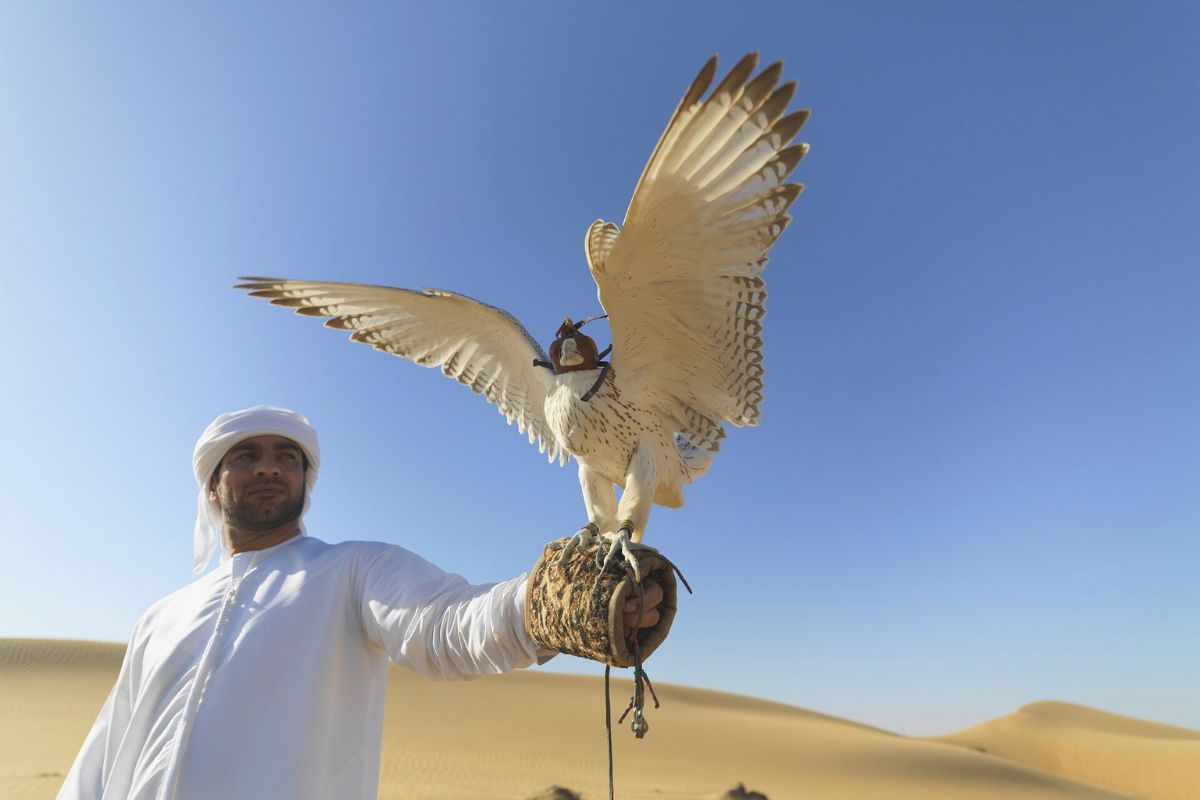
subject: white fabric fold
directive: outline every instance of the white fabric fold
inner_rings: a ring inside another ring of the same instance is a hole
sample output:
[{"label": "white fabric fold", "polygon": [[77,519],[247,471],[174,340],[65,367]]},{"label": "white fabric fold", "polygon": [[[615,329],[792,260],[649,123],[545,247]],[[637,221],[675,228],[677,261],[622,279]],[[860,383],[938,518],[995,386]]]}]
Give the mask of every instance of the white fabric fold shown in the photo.
[{"label": "white fabric fold", "polygon": [[[277,407],[261,405],[218,416],[205,430],[197,441],[193,455],[193,471],[199,487],[193,542],[193,576],[202,573],[220,544],[222,562],[228,558],[224,545],[224,522],[219,503],[209,498],[209,481],[224,455],[239,442],[261,435],[278,435],[290,439],[299,445],[307,457],[307,468],[305,474],[305,496],[302,514],[307,511],[318,474],[320,455],[317,434],[305,417],[293,411]],[[306,534],[305,527],[301,521],[300,532]]]},{"label": "white fabric fold", "polygon": [[525,575],[492,585],[474,585],[397,546],[357,541],[329,544],[305,535],[260,551],[242,552],[152,606],[135,625],[117,681],[62,785],[58,800],[369,800],[377,796],[389,658],[402,667],[433,678],[465,679],[531,665],[539,655],[524,626]]}]

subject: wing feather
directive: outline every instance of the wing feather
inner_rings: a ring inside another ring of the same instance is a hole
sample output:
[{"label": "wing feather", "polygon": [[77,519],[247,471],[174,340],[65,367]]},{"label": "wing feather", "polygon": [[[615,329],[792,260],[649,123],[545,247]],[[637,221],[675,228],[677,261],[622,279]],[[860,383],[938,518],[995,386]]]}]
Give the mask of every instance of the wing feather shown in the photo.
[{"label": "wing feather", "polygon": [[706,99],[704,95],[717,70],[714,56],[689,87],[653,152],[636,187],[622,228],[599,220],[590,227],[585,242],[589,264],[614,337],[612,364],[624,383],[640,385],[661,401],[689,440],[715,449],[724,432],[720,424],[756,425],[763,389],[762,324],[767,290],[761,276],[771,247],[792,220],[787,211],[804,187],[787,179],[807,150],[807,145],[790,145],[809,115],[807,110],[786,114],[796,84],[778,85],[783,65],[774,63],[752,78],[758,55],[742,57]]},{"label": "wing feather", "polygon": [[443,373],[485,397],[512,424],[553,461],[565,463],[569,454],[561,448],[545,422],[544,401],[552,385],[551,371],[533,364],[533,360],[547,361],[546,354],[515,317],[505,311],[457,293],[432,289],[421,291],[361,284],[248,277],[235,287],[275,305],[294,308],[298,314],[328,318],[325,326],[350,332],[351,339],[426,367],[440,367]]}]

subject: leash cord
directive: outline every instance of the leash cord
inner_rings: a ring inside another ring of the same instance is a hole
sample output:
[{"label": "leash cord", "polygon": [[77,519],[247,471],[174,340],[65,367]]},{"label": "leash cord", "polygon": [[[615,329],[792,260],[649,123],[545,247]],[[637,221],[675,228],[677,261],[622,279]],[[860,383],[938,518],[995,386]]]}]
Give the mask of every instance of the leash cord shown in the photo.
[{"label": "leash cord", "polygon": [[611,706],[610,689],[610,665],[605,664],[605,718],[608,754],[608,794],[609,800],[614,800],[614,774],[612,740]]},{"label": "leash cord", "polygon": [[[621,725],[632,710],[634,714],[633,730],[637,739],[643,738],[649,727],[643,715],[643,710],[645,699],[644,692],[648,690],[656,709],[660,707],[660,703],[652,684],[643,666],[637,632],[640,628],[645,602],[644,589],[641,583],[636,583],[639,605],[638,614],[630,644],[634,661],[634,693],[629,704],[617,722]],[[610,681],[611,665],[606,662],[604,676],[605,700],[605,721],[608,757],[608,800],[614,800],[614,766],[612,740],[612,721]],[[668,560],[667,562],[684,585],[688,592],[692,594],[692,589],[677,566]],[[604,377],[603,372],[600,379],[593,389],[592,394],[597,389]]]}]

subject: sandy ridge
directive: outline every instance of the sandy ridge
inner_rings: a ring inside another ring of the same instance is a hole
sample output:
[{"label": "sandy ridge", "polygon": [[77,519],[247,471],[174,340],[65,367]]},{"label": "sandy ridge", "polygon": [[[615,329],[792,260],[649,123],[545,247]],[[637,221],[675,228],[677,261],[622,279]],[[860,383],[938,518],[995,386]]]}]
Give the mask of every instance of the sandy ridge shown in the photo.
[{"label": "sandy ridge", "polygon": [[[618,796],[625,800],[714,798],[739,782],[776,800],[1116,800],[1135,796],[1182,800],[1200,758],[1200,733],[1065,704],[1040,703],[952,736],[931,740],[912,739],[791,706],[746,697],[664,684],[657,687],[664,707],[648,713],[651,734],[639,743],[623,728],[614,736]],[[390,674],[380,786],[381,798],[530,798],[557,783],[596,798],[606,796],[602,678],[526,671],[464,683],[433,683],[394,668]],[[0,798],[52,798],[116,676],[124,646],[90,641],[0,640]],[[614,681],[614,704],[621,708],[630,688],[627,677]]]},{"label": "sandy ridge", "polygon": [[1156,723],[1062,702],[1038,702],[1023,707],[1014,713],[935,740],[978,749],[1078,781],[1140,796],[1165,800],[1197,800],[1200,796],[1200,731]]}]

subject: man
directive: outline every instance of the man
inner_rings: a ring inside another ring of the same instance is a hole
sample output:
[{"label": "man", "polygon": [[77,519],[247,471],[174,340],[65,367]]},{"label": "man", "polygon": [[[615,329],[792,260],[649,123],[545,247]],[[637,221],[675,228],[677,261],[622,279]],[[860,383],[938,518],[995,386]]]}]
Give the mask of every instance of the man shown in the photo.
[{"label": "man", "polygon": [[[303,416],[283,409],[261,406],[217,417],[198,440],[192,462],[200,490],[194,542],[194,573],[202,572],[220,542],[223,550],[218,568],[153,605],[136,624],[116,683],[67,777],[59,799],[232,800],[239,798],[367,798],[376,796],[388,658],[429,678],[460,679],[524,667],[554,655],[535,646],[524,626],[526,576],[489,586],[474,586],[399,547],[369,542],[326,543],[306,535],[302,521],[321,461],[316,434]],[[625,606],[626,630],[655,625],[662,589],[647,580],[643,613],[634,600]]]}]

